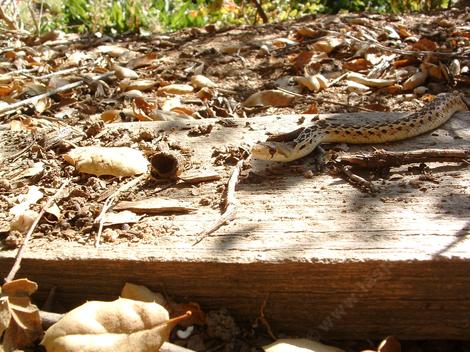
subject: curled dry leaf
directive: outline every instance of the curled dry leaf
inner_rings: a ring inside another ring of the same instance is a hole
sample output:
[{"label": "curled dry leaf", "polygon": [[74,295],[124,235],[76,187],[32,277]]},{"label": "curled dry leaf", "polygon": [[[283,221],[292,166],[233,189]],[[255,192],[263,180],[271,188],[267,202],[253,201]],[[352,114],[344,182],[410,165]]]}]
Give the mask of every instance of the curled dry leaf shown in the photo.
[{"label": "curled dry leaf", "polygon": [[143,153],[138,150],[126,147],[79,147],[72,150],[64,156],[64,159],[75,167],[77,171],[91,174],[99,176],[102,175],[110,175],[118,177],[131,176],[141,174],[146,172],[149,164]]},{"label": "curled dry leaf", "polygon": [[168,340],[172,328],[181,318],[169,320],[169,315],[166,309],[156,303],[143,302],[120,298],[112,302],[90,301],[71,311],[55,324],[48,329],[41,343],[50,352],[117,352],[130,351],[151,352],[158,351],[163,342]]},{"label": "curled dry leaf", "polygon": [[125,283],[120,295],[123,299],[124,298],[141,301],[146,302],[154,302],[163,306],[165,306],[167,303],[166,299],[160,293],[156,293],[144,286],[130,283]]},{"label": "curled dry leaf", "polygon": [[261,91],[253,94],[248,98],[244,101],[243,105],[247,107],[254,106],[271,106],[282,107],[289,106],[292,101],[295,97],[294,95],[278,90],[264,90],[266,91]]},{"label": "curled dry leaf", "polygon": [[349,80],[346,82],[347,86],[347,90],[350,92],[358,92],[356,93],[364,92],[368,91],[370,89],[369,87],[365,85],[354,81]]},{"label": "curled dry leaf", "polygon": [[187,94],[191,93],[195,90],[192,86],[185,84],[172,84],[165,86],[158,89],[159,94],[160,93],[169,94]]},{"label": "curled dry leaf", "polygon": [[114,210],[130,210],[136,213],[156,214],[163,213],[187,213],[192,212],[198,210],[193,207],[187,202],[182,201],[174,199],[168,199],[157,197],[152,197],[144,199],[135,201],[123,201],[114,206]]},{"label": "curled dry leaf", "polygon": [[406,80],[403,84],[403,89],[406,90],[411,90],[421,85],[426,81],[428,74],[426,71],[418,71]]},{"label": "curled dry leaf", "polygon": [[343,39],[338,37],[329,36],[321,39],[314,43],[313,48],[316,51],[323,52],[328,54],[332,52],[334,49],[343,44],[344,40]]},{"label": "curled dry leaf", "polygon": [[317,75],[305,77],[296,77],[296,81],[300,84],[308,88],[310,91],[317,92],[328,87],[328,82],[326,78],[322,75],[321,74],[317,74]]},{"label": "curled dry leaf", "polygon": [[120,89],[124,91],[132,90],[136,90],[143,91],[151,89],[156,85],[158,84],[158,82],[154,80],[147,79],[133,80],[127,78],[122,80],[119,84]]},{"label": "curled dry leaf", "polygon": [[20,203],[12,207],[9,212],[15,216],[10,225],[10,230],[16,230],[22,232],[26,232],[34,221],[38,214],[34,211],[29,209],[31,205],[36,203],[43,197],[43,193],[39,189],[37,186],[30,186],[27,194],[19,195],[18,200]]},{"label": "curled dry leaf", "polygon": [[280,339],[269,345],[263,346],[264,352],[344,352],[344,350],[336,347],[325,345],[319,342],[307,339],[297,338],[293,338],[289,339]]},{"label": "curled dry leaf", "polygon": [[205,76],[203,75],[195,75],[191,77],[191,83],[194,88],[199,89],[207,87],[211,88],[215,88],[217,85],[211,80]]},{"label": "curled dry leaf", "polygon": [[356,82],[369,87],[375,87],[380,88],[389,86],[394,84],[396,80],[392,79],[379,79],[369,78],[362,75],[358,73],[352,72],[350,72],[347,76],[348,80]]},{"label": "curled dry leaf", "polygon": [[30,297],[37,289],[37,283],[25,279],[18,279],[4,284],[1,291],[2,295],[0,299],[0,336],[4,331],[2,347],[4,351],[8,352],[32,345],[34,341],[42,335],[42,327],[38,309],[35,305],[31,304]]},{"label": "curled dry leaf", "polygon": [[138,79],[139,77],[139,75],[133,70],[129,68],[118,66],[120,65],[114,65],[113,68],[114,72],[115,70],[115,75],[116,75],[118,79],[122,80],[126,78],[129,79]]}]

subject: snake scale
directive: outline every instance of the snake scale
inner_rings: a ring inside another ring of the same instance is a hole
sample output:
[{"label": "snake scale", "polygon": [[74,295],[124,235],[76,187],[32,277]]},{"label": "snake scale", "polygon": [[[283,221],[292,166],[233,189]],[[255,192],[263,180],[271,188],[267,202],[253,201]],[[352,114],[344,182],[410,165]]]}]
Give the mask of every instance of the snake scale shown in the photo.
[{"label": "snake scale", "polygon": [[[360,125],[352,123],[339,122],[332,119],[320,120],[312,126],[304,128],[295,139],[288,141],[269,141],[256,144],[252,150],[252,154],[255,159],[285,162],[296,160],[310,154],[321,143],[342,143],[361,144],[382,143],[403,140],[431,131],[446,122],[454,113],[468,110],[462,96],[458,93],[441,93],[431,102],[423,107],[420,111],[391,122],[380,122]],[[294,131],[293,134],[299,131]]]}]

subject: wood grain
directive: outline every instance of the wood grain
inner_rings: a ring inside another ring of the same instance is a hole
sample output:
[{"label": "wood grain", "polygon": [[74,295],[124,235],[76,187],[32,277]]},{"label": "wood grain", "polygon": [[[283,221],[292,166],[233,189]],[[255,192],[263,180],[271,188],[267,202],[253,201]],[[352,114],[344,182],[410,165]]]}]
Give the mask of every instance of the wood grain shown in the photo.
[{"label": "wood grain", "polygon": [[[34,238],[19,273],[38,282],[41,290],[38,297],[43,298],[49,287],[58,286],[58,299],[68,307],[90,299],[108,299],[117,296],[125,281],[143,284],[179,299],[200,302],[206,310],[225,306],[236,316],[249,321],[255,320],[264,299],[269,295],[265,315],[275,330],[324,338],[378,338],[392,334],[405,339],[438,338],[469,339],[470,290],[470,170],[463,164],[428,164],[436,182],[423,181],[406,167],[391,170],[394,177],[372,180],[380,191],[374,195],[363,193],[341,179],[323,174],[305,178],[302,171],[312,158],[288,165],[277,165],[253,160],[237,188],[238,210],[236,219],[195,246],[196,235],[220,216],[220,192],[216,187],[226,183],[232,166],[212,166],[214,149],[223,150],[227,145],[248,147],[257,141],[266,139],[266,132],[286,132],[300,127],[297,116],[236,119],[237,128],[224,127],[212,120],[118,124],[107,128],[150,128],[168,134],[169,139],[192,147],[194,152],[191,158],[195,168],[209,166],[222,175],[222,180],[193,187],[168,190],[163,193],[191,202],[199,207],[197,214],[149,217],[142,222],[153,232],[151,239],[104,244],[99,249],[60,238],[52,243],[40,238]],[[439,130],[407,141],[377,146],[389,150],[403,151],[425,148],[470,148],[470,113],[459,113]],[[4,250],[0,254],[0,273],[6,276],[16,252]],[[209,123],[215,125],[209,135],[188,136],[188,128]],[[343,119],[382,119],[384,114],[342,114]],[[373,150],[371,145],[351,147],[352,151]],[[199,201],[205,197],[212,200],[210,206],[200,206]],[[399,117],[400,113],[391,113],[386,116],[391,119]],[[303,125],[311,123],[308,115]]]}]

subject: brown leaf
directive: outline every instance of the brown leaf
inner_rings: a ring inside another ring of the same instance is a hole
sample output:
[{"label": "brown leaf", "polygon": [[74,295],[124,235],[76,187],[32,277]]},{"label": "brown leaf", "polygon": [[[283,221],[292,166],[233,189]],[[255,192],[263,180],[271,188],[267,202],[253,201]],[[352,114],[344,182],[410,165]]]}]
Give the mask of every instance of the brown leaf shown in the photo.
[{"label": "brown leaf", "polygon": [[189,314],[169,320],[168,312],[161,306],[156,303],[143,302],[120,298],[112,302],[90,301],[71,311],[55,324],[48,329],[41,343],[50,352],[74,352],[78,351],[85,352],[117,352],[132,351],[151,352],[158,351],[162,344],[169,339],[171,329],[183,319],[189,316]]},{"label": "brown leaf", "polygon": [[253,94],[248,98],[244,101],[243,105],[248,107],[253,106],[271,106],[282,107],[289,106],[292,101],[295,97],[294,95],[286,93],[282,91],[276,90],[264,90],[266,91],[261,91]]},{"label": "brown leaf", "polygon": [[403,89],[406,90],[411,90],[422,84],[426,81],[428,75],[427,72],[422,71],[418,71],[406,80],[403,84]]},{"label": "brown leaf", "polygon": [[75,167],[77,171],[99,176],[104,175],[110,175],[118,177],[131,176],[147,172],[148,160],[144,157],[143,153],[138,150],[126,147],[91,147],[78,147],[70,151],[68,154],[64,155],[64,159]]},{"label": "brown leaf", "polygon": [[370,67],[371,63],[368,61],[362,58],[357,58],[359,59],[354,59],[347,62],[343,63],[343,68],[344,68],[351,71],[361,71],[366,69]]},{"label": "brown leaf", "polygon": [[42,335],[42,327],[38,309],[35,305],[31,304],[30,297],[37,289],[37,284],[26,279],[18,279],[5,284],[2,286],[3,296],[0,300],[0,334],[7,324],[3,339],[3,347],[6,352],[25,347],[30,346]]},{"label": "brown leaf", "polygon": [[411,46],[415,49],[413,50],[426,51],[435,51],[437,48],[437,44],[433,41],[424,37],[420,39],[415,43]]},{"label": "brown leaf", "polygon": [[128,62],[127,67],[130,69],[135,69],[141,67],[150,65],[156,60],[157,56],[156,52],[152,52],[143,56],[133,59]]}]

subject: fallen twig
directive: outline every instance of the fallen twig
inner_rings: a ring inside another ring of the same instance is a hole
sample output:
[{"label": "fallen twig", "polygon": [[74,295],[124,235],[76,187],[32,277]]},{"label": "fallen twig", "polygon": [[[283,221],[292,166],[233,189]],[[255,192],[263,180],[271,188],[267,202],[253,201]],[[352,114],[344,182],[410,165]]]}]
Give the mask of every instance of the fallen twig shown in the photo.
[{"label": "fallen twig", "polygon": [[197,235],[197,239],[193,244],[193,246],[201,242],[205,238],[214,232],[218,229],[223,225],[229,222],[235,218],[237,206],[237,201],[235,193],[235,189],[238,182],[240,173],[245,161],[243,159],[238,161],[229,179],[227,184],[225,201],[224,207],[224,211],[217,221],[214,222],[209,228],[204,230]]},{"label": "fallen twig", "polygon": [[40,220],[45,213],[51,206],[59,196],[70,181],[70,179],[68,179],[63,182],[61,186],[57,191],[46,203],[42,208],[40,212],[32,224],[24,238],[23,242],[17,253],[14,264],[7,277],[5,278],[5,282],[11,282],[20,268],[21,261],[28,244],[29,240],[31,236],[38,224]]},{"label": "fallen twig", "polygon": [[367,192],[373,193],[377,191],[377,190],[373,183],[363,178],[358,175],[353,173],[351,170],[351,166],[346,166],[339,164],[334,166],[334,173],[337,174],[342,174],[346,179],[346,180],[352,184],[357,186],[363,190]]},{"label": "fallen twig", "polygon": [[371,153],[347,154],[338,156],[337,161],[344,164],[362,167],[365,168],[374,168],[398,166],[411,163],[434,162],[468,162],[470,159],[470,150],[458,149],[423,149],[411,151],[401,152],[378,150]]},{"label": "fallen twig", "polygon": [[119,193],[124,192],[138,183],[144,178],[148,176],[147,174],[143,174],[138,177],[127,182],[121,186],[111,194],[107,198],[99,215],[95,220],[95,223],[99,221],[99,226],[97,234],[95,238],[95,247],[99,247],[100,243],[100,240],[104,224],[105,216],[106,212],[111,208]]},{"label": "fallen twig", "polygon": [[[13,111],[21,107],[29,105],[34,103],[38,100],[51,96],[55,94],[67,91],[71,89],[79,87],[87,83],[84,79],[79,81],[62,86],[45,93],[37,95],[9,105],[2,108],[0,108],[0,115],[6,113]],[[97,81],[110,76],[115,73],[112,71],[95,77],[90,80],[92,81]]]}]

